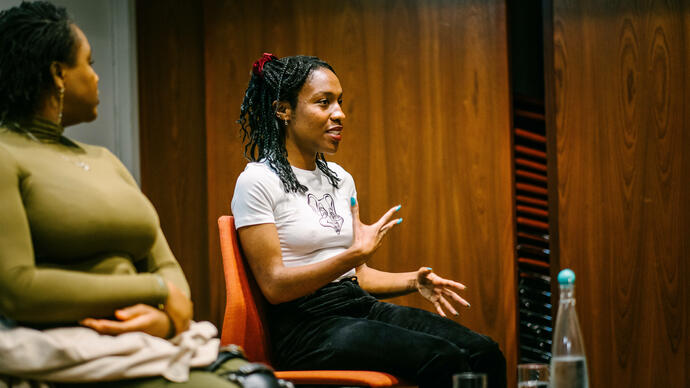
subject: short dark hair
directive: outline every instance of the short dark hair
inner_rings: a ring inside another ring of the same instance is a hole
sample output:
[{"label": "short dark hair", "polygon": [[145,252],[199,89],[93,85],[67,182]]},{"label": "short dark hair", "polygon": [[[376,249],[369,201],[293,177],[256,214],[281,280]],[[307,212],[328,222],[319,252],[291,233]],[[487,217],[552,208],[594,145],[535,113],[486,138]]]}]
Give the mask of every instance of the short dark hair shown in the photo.
[{"label": "short dark hair", "polygon": [[[335,72],[329,64],[314,56],[304,56],[300,55],[273,59],[265,63],[261,75],[253,71],[243,100],[239,121],[245,144],[245,157],[254,162],[264,159],[280,178],[285,192],[306,192],[307,188],[298,181],[287,159],[287,153],[285,145],[285,125],[276,118],[276,108],[273,103],[279,101],[287,101],[293,109],[296,108],[298,95],[309,76],[315,69],[322,68]],[[327,177],[333,186],[337,187],[340,180],[335,172],[329,168],[323,154],[319,152],[316,156],[316,165]]]},{"label": "short dark hair", "polygon": [[55,61],[64,62],[73,66],[76,60],[76,35],[72,27],[73,22],[64,8],[42,1],[24,2],[20,5],[0,12],[0,124],[29,119],[37,112],[43,93],[53,87],[53,80],[50,70],[51,64]]}]

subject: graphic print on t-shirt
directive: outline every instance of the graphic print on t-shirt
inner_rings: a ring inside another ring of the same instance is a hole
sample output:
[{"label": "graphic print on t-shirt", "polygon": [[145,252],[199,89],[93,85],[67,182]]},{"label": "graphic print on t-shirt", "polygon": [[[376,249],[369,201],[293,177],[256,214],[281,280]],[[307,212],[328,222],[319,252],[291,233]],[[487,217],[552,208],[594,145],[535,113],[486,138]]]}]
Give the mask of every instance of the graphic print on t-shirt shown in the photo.
[{"label": "graphic print on t-shirt", "polygon": [[344,219],[336,213],[334,200],[330,194],[325,194],[320,200],[314,195],[310,193],[307,197],[309,206],[313,209],[315,213],[321,217],[319,221],[321,226],[333,228],[338,235],[340,233]]}]

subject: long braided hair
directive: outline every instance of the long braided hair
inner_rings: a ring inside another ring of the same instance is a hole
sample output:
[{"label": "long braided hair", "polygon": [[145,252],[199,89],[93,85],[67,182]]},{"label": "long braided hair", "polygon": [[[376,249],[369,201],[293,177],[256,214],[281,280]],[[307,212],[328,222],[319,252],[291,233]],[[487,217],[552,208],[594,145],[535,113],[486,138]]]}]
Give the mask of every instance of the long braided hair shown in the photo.
[{"label": "long braided hair", "polygon": [[[308,189],[298,181],[288,161],[285,140],[286,125],[276,117],[277,101],[287,101],[294,110],[297,106],[298,94],[312,71],[319,68],[325,68],[335,72],[329,64],[314,56],[295,56],[279,58],[265,52],[262,58],[254,63],[251,76],[241,108],[239,122],[245,145],[244,156],[253,163],[264,159],[279,177],[286,193],[293,192],[305,193]],[[336,173],[328,167],[323,153],[318,153],[315,160],[318,168],[323,172],[334,187],[338,187],[339,179]]]}]

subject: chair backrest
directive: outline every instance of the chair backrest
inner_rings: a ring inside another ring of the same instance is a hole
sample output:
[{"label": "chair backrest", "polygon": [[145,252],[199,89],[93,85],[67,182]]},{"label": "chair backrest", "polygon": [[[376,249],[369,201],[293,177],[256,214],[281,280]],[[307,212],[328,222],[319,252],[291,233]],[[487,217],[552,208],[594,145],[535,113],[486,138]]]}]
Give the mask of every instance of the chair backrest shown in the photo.
[{"label": "chair backrest", "polygon": [[253,362],[262,362],[270,365],[270,351],[267,328],[265,324],[264,313],[265,300],[243,256],[232,216],[221,216],[218,220],[222,258],[225,276],[226,294],[226,306],[221,335],[221,345],[236,344],[243,347],[249,359]]}]

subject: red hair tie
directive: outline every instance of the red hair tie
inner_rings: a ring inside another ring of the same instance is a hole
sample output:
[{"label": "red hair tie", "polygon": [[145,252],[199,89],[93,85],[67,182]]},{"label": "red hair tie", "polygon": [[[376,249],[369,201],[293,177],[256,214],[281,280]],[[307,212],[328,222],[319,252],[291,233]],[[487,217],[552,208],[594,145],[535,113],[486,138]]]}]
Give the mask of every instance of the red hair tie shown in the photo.
[{"label": "red hair tie", "polygon": [[274,60],[278,59],[276,56],[270,53],[263,53],[263,56],[258,60],[254,62],[253,67],[253,74],[263,78],[263,68],[266,63],[271,61]]}]

